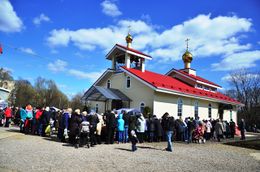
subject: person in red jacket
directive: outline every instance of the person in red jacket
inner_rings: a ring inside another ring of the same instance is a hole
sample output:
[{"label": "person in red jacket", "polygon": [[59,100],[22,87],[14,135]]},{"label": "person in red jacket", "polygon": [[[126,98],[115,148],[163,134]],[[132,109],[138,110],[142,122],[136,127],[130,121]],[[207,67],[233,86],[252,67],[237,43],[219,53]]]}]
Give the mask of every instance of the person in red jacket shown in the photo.
[{"label": "person in red jacket", "polygon": [[41,116],[44,110],[44,108],[37,108],[36,115],[35,113],[36,125],[36,129],[37,135],[40,135],[42,131],[41,130],[42,128],[40,118],[41,120]]},{"label": "person in red jacket", "polygon": [[6,120],[5,127],[9,127],[10,121],[10,120],[12,117],[12,111],[10,107],[7,107],[5,110],[5,114]]}]

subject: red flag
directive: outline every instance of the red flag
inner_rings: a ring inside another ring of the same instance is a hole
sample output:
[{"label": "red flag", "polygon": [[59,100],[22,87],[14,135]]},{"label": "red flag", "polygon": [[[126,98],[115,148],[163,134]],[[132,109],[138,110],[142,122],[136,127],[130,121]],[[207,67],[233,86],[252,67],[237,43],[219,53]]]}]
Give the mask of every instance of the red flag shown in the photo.
[{"label": "red flag", "polygon": [[0,54],[3,54],[3,49],[1,43],[0,46]]}]

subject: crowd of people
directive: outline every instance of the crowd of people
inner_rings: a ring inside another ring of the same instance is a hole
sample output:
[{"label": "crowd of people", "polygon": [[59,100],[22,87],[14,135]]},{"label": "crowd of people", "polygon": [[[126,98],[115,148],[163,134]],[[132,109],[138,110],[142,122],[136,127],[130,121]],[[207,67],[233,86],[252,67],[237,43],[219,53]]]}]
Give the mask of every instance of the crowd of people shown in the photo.
[{"label": "crowd of people", "polygon": [[[62,110],[47,107],[43,108],[34,108],[30,105],[25,106],[27,107],[15,108],[8,107],[4,109],[0,108],[0,126],[8,127],[12,120],[15,124],[20,126],[20,132],[37,135],[44,137],[49,136],[56,137],[62,142],[68,142],[77,148],[80,147],[92,147],[103,142],[106,144],[113,144],[115,141],[119,144],[130,142],[132,143],[132,151],[137,150],[136,143],[168,141],[166,151],[173,151],[172,141],[182,141],[188,143],[196,142],[200,143],[204,143],[208,140],[214,140],[219,141],[226,138],[233,138],[236,133],[236,126],[235,122],[231,120],[229,123],[220,119],[214,120],[210,119],[206,120],[193,119],[192,117],[175,119],[166,112],[159,120],[156,115],[148,114],[149,118],[145,118],[142,113],[129,113],[125,110],[119,111],[108,111],[103,114],[99,114],[93,111],[88,112],[86,111],[81,112],[80,109],[73,110],[69,108]],[[245,139],[245,121],[242,119],[239,125],[241,132],[241,139]]]}]

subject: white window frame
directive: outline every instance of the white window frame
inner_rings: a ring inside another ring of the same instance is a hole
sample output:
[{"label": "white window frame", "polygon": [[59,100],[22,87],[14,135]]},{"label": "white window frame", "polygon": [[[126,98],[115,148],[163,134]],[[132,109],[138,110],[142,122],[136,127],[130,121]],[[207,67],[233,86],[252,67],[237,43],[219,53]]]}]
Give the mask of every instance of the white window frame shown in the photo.
[{"label": "white window frame", "polygon": [[[111,80],[107,80],[107,88],[112,88],[111,87]],[[108,86],[109,83],[109,87]]]},{"label": "white window frame", "polygon": [[96,104],[95,108],[95,112],[98,113],[99,109],[99,104]]},{"label": "white window frame", "polygon": [[[178,98],[178,100],[177,100],[177,116],[182,116],[182,113],[183,113],[183,100],[181,98]],[[180,109],[180,113],[179,113],[179,109]],[[179,114],[181,114],[179,115]]]},{"label": "white window frame", "polygon": [[212,104],[210,102],[208,105],[208,118],[212,118]]},{"label": "white window frame", "polygon": [[196,119],[196,111],[197,113],[197,117],[199,117],[199,101],[197,100],[195,100],[194,105],[194,116]]},{"label": "white window frame", "polygon": [[[126,83],[125,87],[128,89],[132,88],[131,87],[131,78],[132,77],[128,76],[126,78]],[[129,81],[130,83],[128,88],[128,79],[129,77]]]},{"label": "white window frame", "polygon": [[[142,112],[143,114],[142,109],[142,107],[144,112],[145,105],[146,107],[145,102],[142,101],[142,103],[141,101],[139,105],[141,106],[139,106],[141,114]],[[143,103],[143,107],[142,105]]]}]

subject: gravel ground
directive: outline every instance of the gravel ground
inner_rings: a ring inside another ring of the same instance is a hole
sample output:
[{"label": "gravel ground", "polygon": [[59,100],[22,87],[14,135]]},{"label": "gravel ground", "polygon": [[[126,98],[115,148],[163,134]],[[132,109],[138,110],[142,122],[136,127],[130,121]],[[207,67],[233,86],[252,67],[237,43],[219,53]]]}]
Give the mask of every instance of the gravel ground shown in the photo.
[{"label": "gravel ground", "polygon": [[158,143],[152,143],[138,144],[138,149],[135,153],[130,151],[132,145],[128,144],[100,145],[90,149],[84,148],[76,149],[67,144],[54,141],[49,138],[20,134],[16,128],[8,129],[0,128],[0,171],[49,171],[89,171],[93,172],[104,171],[153,171],[236,171],[260,171],[260,158],[259,160],[260,151],[225,145],[213,142],[208,142],[205,144],[192,144],[174,143],[174,152],[168,152],[162,150],[166,147],[166,142]]}]

